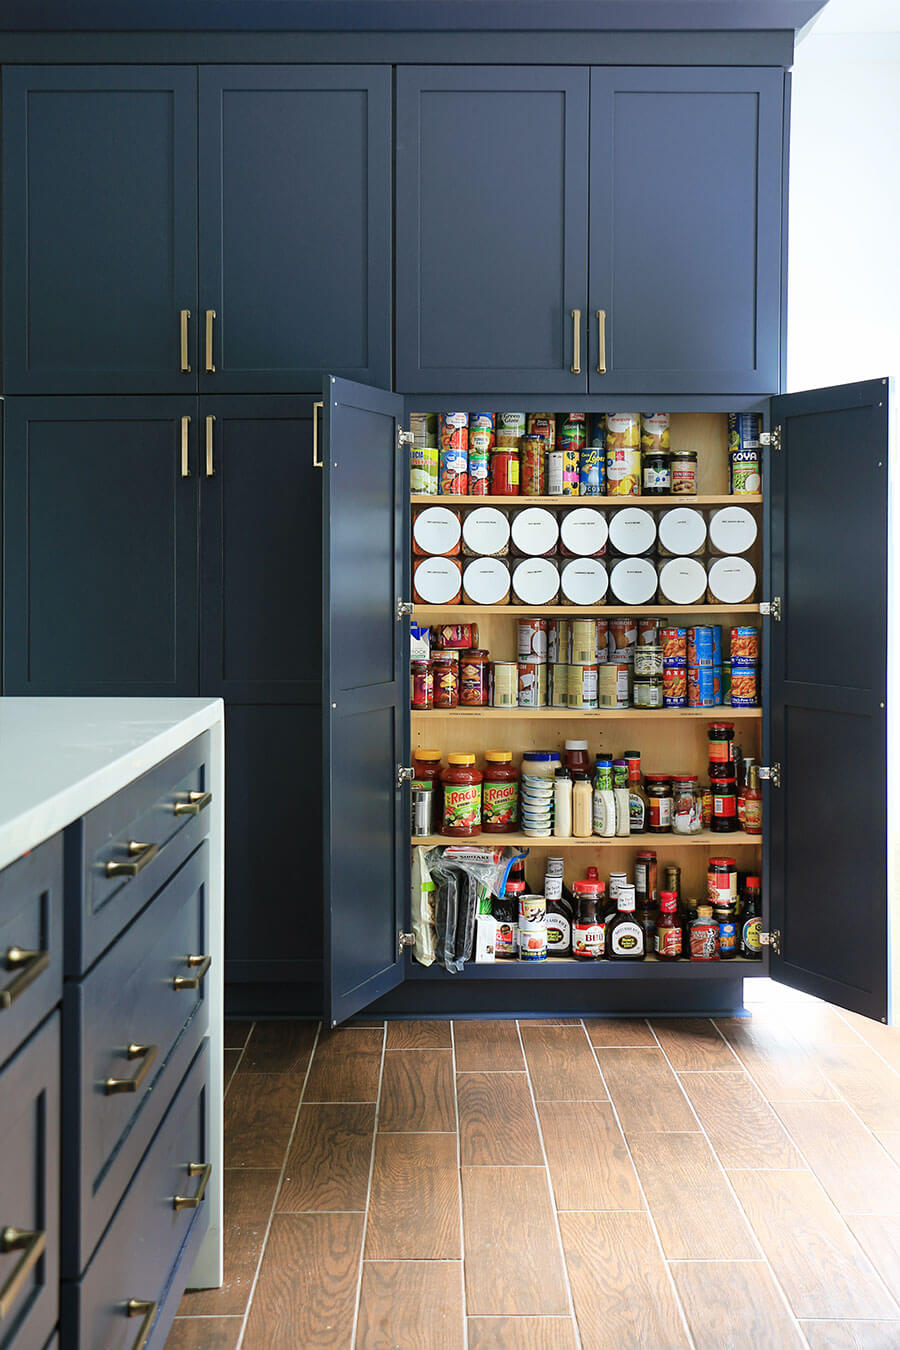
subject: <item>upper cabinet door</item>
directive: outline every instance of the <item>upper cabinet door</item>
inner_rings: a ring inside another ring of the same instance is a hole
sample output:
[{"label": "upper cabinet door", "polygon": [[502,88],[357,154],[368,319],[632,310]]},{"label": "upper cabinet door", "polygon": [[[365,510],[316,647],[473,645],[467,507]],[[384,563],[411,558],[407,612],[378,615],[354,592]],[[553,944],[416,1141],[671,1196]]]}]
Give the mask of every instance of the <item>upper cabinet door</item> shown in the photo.
[{"label": "upper cabinet door", "polygon": [[188,67],[63,66],[3,68],[3,368],[5,393],[173,393],[197,389],[196,72]]},{"label": "upper cabinet door", "polygon": [[[781,266],[783,74],[779,69],[684,69],[598,68],[591,72],[590,229],[590,391],[600,393],[769,393],[778,392]],[[605,314],[605,353],[601,343]]]},{"label": "upper cabinet door", "polygon": [[781,448],[771,452],[771,585],[781,600],[782,621],[766,627],[770,645],[771,762],[780,764],[781,786],[768,785],[765,805],[771,829],[770,928],[781,936],[769,968],[774,979],[864,1015],[885,1020],[889,1010],[888,821],[888,703],[891,681],[888,671],[889,480],[888,465],[889,387],[885,379],[795,394],[773,400],[772,421],[780,427]]},{"label": "upper cabinet door", "polygon": [[404,392],[459,392],[586,393],[586,371],[588,70],[576,67],[406,67],[397,71],[397,222],[396,227],[397,387]]},{"label": "upper cabinet door", "polygon": [[225,66],[200,68],[200,222],[201,388],[209,392],[298,392],[319,389],[325,371],[389,384],[391,359],[391,72],[389,66]]}]

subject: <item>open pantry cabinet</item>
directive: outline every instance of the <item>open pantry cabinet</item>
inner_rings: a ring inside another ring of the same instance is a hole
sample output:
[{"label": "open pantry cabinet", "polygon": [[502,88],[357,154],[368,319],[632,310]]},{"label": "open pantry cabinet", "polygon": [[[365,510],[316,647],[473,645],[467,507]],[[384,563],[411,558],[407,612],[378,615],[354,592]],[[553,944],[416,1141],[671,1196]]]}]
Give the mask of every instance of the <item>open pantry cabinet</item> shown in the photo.
[{"label": "open pantry cabinet", "polygon": [[[893,943],[888,900],[890,789],[887,761],[889,668],[889,383],[883,380],[738,404],[738,411],[761,411],[773,443],[763,453],[762,494],[741,500],[758,518],[757,593],[752,603],[736,606],[594,605],[587,614],[656,614],[678,623],[759,623],[762,648],[760,709],[579,710],[477,708],[410,712],[408,603],[411,598],[409,448],[399,437],[411,410],[440,408],[438,400],[398,395],[329,377],[323,393],[325,1018],[334,1026],[377,1001],[379,1014],[678,1013],[726,1013],[741,1008],[743,977],[766,975],[871,1017],[889,1021]],[[703,896],[709,855],[734,855],[742,872],[760,872],[763,889],[763,931],[770,936],[761,961],[523,962],[468,963],[458,975],[418,964],[403,943],[409,928],[411,844],[444,840],[412,840],[409,788],[402,772],[417,747],[470,751],[511,748],[515,762],[529,748],[561,748],[566,737],[587,738],[591,755],[640,750],[643,772],[704,773],[709,721],[731,720],[743,749],[774,772],[763,785],[764,833],[643,834],[624,839],[537,839],[518,834],[484,836],[490,844],[524,844],[531,888],[541,880],[546,855],[564,856],[567,886],[593,863],[604,879],[616,869],[632,873],[635,852],[648,847],[682,868],[682,896]],[[672,413],[672,447],[699,451],[698,508],[735,500],[727,495],[726,401],[655,398]],[[497,659],[515,659],[517,618],[538,613],[578,617],[573,606],[523,607],[415,606],[418,623],[479,622],[479,643]],[[420,503],[573,506],[575,498],[427,498]],[[668,498],[606,498],[590,500],[608,510],[635,504],[666,506]],[[520,407],[527,399],[478,395],[472,407]],[[555,402],[543,396],[544,411],[578,411],[580,401]],[[611,411],[614,402],[585,398],[581,411]]]}]

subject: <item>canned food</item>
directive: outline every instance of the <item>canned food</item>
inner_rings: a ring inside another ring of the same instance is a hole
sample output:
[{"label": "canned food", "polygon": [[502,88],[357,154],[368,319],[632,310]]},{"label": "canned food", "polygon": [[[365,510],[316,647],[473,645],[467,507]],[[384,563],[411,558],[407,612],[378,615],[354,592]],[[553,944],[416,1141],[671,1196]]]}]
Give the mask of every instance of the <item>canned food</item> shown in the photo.
[{"label": "canned food", "polygon": [[640,676],[651,677],[662,677],[663,671],[663,662],[662,647],[658,645],[643,645],[639,643],[635,648],[634,659],[634,674],[636,678]]},{"label": "canned food", "polygon": [[643,709],[657,709],[663,707],[663,676],[636,675],[633,684],[633,703],[636,708]]},{"label": "canned food", "polygon": [[489,460],[494,441],[494,422],[493,415],[488,413],[470,413],[469,418],[469,496],[487,495],[489,482]]},{"label": "canned food", "polygon": [[546,443],[542,436],[535,435],[526,435],[520,439],[519,454],[520,495],[529,496],[545,496],[545,463]]},{"label": "canned food", "polygon": [[433,706],[433,672],[431,664],[426,661],[415,661],[410,663],[411,691],[411,708],[415,710],[431,710]]},{"label": "canned food", "polygon": [[595,710],[598,706],[598,666],[596,662],[589,664],[570,664],[568,668],[568,707],[578,710]]},{"label": "canned food", "polygon": [[737,667],[732,664],[731,673],[731,704],[735,707],[757,707],[759,702],[758,666],[743,666]]},{"label": "canned food", "polygon": [[454,708],[458,706],[459,698],[459,657],[457,651],[439,651],[434,654],[432,663],[433,671],[433,695],[435,708]]},{"label": "canned food", "polygon": [[603,664],[607,663],[609,656],[608,650],[609,632],[609,621],[605,619],[596,619],[596,626],[597,633],[596,640],[596,659],[598,663]]},{"label": "canned food", "polygon": [[663,707],[681,708],[687,706],[687,670],[685,666],[665,666],[663,674]]},{"label": "canned food", "polygon": [[759,633],[756,628],[747,626],[740,626],[731,628],[730,647],[730,657],[732,666],[752,666],[757,664],[759,660]]},{"label": "canned food", "polygon": [[574,663],[587,664],[596,662],[597,637],[596,620],[590,618],[571,620],[571,659]]},{"label": "canned food", "polygon": [[743,495],[758,494],[761,490],[761,473],[759,452],[755,450],[730,450],[729,455],[730,490],[733,495]]},{"label": "canned food", "polygon": [[688,707],[715,707],[721,700],[721,667],[700,666],[688,665],[687,670]]},{"label": "canned food", "polygon": [[526,426],[526,413],[506,412],[496,413],[495,430],[495,441],[496,447],[517,448],[520,437],[525,434]]},{"label": "canned food", "polygon": [[717,625],[691,627],[687,628],[687,665],[692,666],[701,666],[705,667],[720,666],[722,660],[721,637],[721,627]]},{"label": "canned food", "polygon": [[575,450],[558,448],[547,453],[547,469],[546,480],[547,496],[577,496],[579,476],[579,451]]},{"label": "canned food", "polygon": [[519,952],[519,959],[525,961],[547,960],[547,937],[546,922],[542,922],[532,924],[520,923],[518,932]]},{"label": "canned food", "polygon": [[608,496],[640,495],[641,474],[642,470],[640,448],[611,446],[608,442],[605,454],[606,468],[607,492]]},{"label": "canned food", "polygon": [[543,895],[523,894],[518,897],[518,907],[519,925],[530,925],[543,923],[546,916],[546,900]]},{"label": "canned food", "polygon": [[554,662],[548,666],[548,690],[547,697],[548,705],[557,708],[568,708],[568,662]]},{"label": "canned food", "polygon": [[432,819],[434,792],[432,788],[425,789],[413,788],[411,796],[412,832],[413,837],[421,837],[430,835],[434,832]]},{"label": "canned food", "polygon": [[493,666],[493,706],[514,708],[518,706],[518,667],[516,662],[508,662],[494,661]]},{"label": "canned food", "polygon": [[598,667],[598,708],[623,709],[629,707],[629,681],[630,669],[629,665],[609,663]]},{"label": "canned food", "polygon": [[477,624],[439,625],[432,629],[433,644],[434,650],[469,650],[478,648],[479,630]]},{"label": "canned food", "polygon": [[650,646],[657,645],[659,640],[659,625],[657,620],[651,617],[644,617],[638,618],[638,635],[637,642],[638,646]]},{"label": "canned food", "polygon": [[547,619],[535,617],[518,620],[518,659],[525,662],[532,661],[545,662],[547,658],[547,635],[548,623]]},{"label": "canned food", "polygon": [[640,449],[640,413],[609,413],[606,417],[606,447]]},{"label": "canned food", "polygon": [[561,448],[580,453],[586,442],[586,414],[578,412],[562,415],[558,418],[557,427],[557,445]]},{"label": "canned food", "polygon": [[722,704],[730,707],[732,703],[732,669],[730,661],[723,661],[722,668]]},{"label": "canned food", "polygon": [[517,450],[495,449],[490,458],[490,487],[492,495],[503,496],[510,496],[519,495],[519,458]]},{"label": "canned food", "polygon": [[665,627],[659,630],[660,643],[662,650],[664,667],[683,667],[687,665],[687,628]]},{"label": "canned food", "polygon": [[526,421],[526,436],[542,437],[545,443],[544,448],[545,452],[555,447],[556,437],[556,419],[553,413],[528,413]]},{"label": "canned food", "polygon": [[670,446],[670,419],[668,414],[641,414],[641,446],[644,451],[668,451]]},{"label": "canned food", "polygon": [[468,488],[468,414],[463,412],[440,413],[440,491],[442,495],[466,495]]},{"label": "canned food", "polygon": [[579,462],[579,496],[583,497],[604,495],[605,491],[605,450],[595,445],[583,447],[580,453]]},{"label": "canned food", "polygon": [[728,418],[728,442],[730,450],[759,450],[761,446],[762,415],[758,413],[729,413]]},{"label": "canned food", "polygon": [[629,663],[633,661],[634,653],[638,635],[638,621],[636,617],[614,617],[608,620],[608,630],[609,640],[608,645],[609,659],[610,663]]},{"label": "canned food", "polygon": [[518,692],[517,702],[519,707],[542,708],[546,706],[547,696],[547,666],[545,662],[529,661],[518,661],[517,666]]},{"label": "canned food", "polygon": [[412,492],[429,495],[437,495],[439,482],[438,428],[437,413],[415,413],[410,415],[410,428],[413,439],[411,449],[411,467],[410,484]]},{"label": "canned food", "polygon": [[548,659],[552,662],[560,662],[567,663],[570,655],[570,620],[561,618],[547,620],[548,630],[547,649]]}]

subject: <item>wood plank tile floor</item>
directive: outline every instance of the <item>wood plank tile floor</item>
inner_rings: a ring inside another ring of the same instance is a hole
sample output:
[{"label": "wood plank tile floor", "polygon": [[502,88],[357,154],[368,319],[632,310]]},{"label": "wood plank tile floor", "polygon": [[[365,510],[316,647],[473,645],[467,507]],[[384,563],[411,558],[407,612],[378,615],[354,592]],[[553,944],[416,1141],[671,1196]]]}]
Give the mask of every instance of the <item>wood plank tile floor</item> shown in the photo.
[{"label": "wood plank tile floor", "polygon": [[749,1019],[361,1022],[330,1033],[307,1021],[226,1024],[225,1284],[221,1290],[185,1293],[167,1350],[626,1350],[780,1350],[784,1347],[900,1349],[900,1028],[889,1029],[761,980],[747,983]]}]

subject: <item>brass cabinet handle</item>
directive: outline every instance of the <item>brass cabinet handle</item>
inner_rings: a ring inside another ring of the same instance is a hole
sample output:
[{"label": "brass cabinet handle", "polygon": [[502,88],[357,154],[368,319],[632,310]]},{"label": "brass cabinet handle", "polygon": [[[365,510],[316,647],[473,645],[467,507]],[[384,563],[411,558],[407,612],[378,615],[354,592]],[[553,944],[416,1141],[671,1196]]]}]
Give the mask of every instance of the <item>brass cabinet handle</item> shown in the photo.
[{"label": "brass cabinet handle", "polygon": [[42,1230],[27,1231],[8,1226],[4,1228],[0,1234],[0,1253],[4,1254],[17,1250],[21,1251],[22,1255],[0,1290],[0,1321],[6,1317],[22,1289],[28,1275],[44,1252],[46,1245],[46,1232]]},{"label": "brass cabinet handle", "polygon": [[571,309],[571,315],[573,322],[573,363],[570,368],[572,373],[577,375],[581,373],[581,313],[580,309]]},{"label": "brass cabinet handle", "polygon": [[606,343],[606,311],[603,309],[597,309],[596,314],[598,322],[598,361],[596,369],[598,373],[603,374],[607,373]]},{"label": "brass cabinet handle", "polygon": [[135,841],[130,841],[126,849],[131,857],[129,861],[122,862],[111,860],[106,863],[106,873],[107,877],[121,876],[130,877],[136,876],[151,862],[158,852],[159,845],[155,843],[142,843]]},{"label": "brass cabinet handle", "polygon": [[173,1200],[173,1209],[178,1210],[185,1208],[197,1209],[203,1200],[212,1169],[212,1163],[188,1163],[187,1168],[188,1176],[195,1176],[200,1175],[202,1179],[195,1194],[191,1196],[174,1195]]},{"label": "brass cabinet handle", "polygon": [[214,415],[206,415],[205,424],[206,439],[205,443],[206,453],[206,463],[205,470],[207,478],[211,478],[215,474],[213,456],[213,425],[216,419]]},{"label": "brass cabinet handle", "polygon": [[5,956],[5,966],[7,970],[14,970],[18,968],[18,972],[6,986],[0,990],[0,1010],[7,1008],[27,989],[48,966],[50,961],[50,952],[43,950],[32,950],[22,949],[17,946],[7,948]]},{"label": "brass cabinet handle", "polygon": [[319,435],[318,431],[319,421],[319,416],[323,411],[324,405],[322,401],[314,401],[313,406],[313,467],[320,469],[324,466],[319,453]]},{"label": "brass cabinet handle", "polygon": [[205,315],[205,371],[208,373],[215,373],[216,368],[213,360],[213,323],[216,316],[216,310],[206,310]]},{"label": "brass cabinet handle", "polygon": [[180,345],[181,373],[190,373],[191,367],[189,362],[188,341],[188,324],[191,314],[190,309],[182,309],[180,312]]},{"label": "brass cabinet handle", "polygon": [[173,978],[173,986],[174,990],[198,989],[210,967],[212,959],[210,955],[203,956],[191,954],[186,957],[185,964],[196,969],[196,974],[192,976],[178,976]]},{"label": "brass cabinet handle", "polygon": [[131,1350],[142,1350],[146,1344],[151,1326],[155,1317],[158,1305],[157,1301],[139,1300],[131,1298],[126,1302],[126,1317],[131,1318],[140,1316],[143,1318]]},{"label": "brass cabinet handle", "polygon": [[157,1055],[158,1045],[139,1045],[131,1042],[126,1049],[126,1055],[129,1060],[140,1059],[141,1063],[136,1074],[130,1078],[107,1078],[104,1083],[104,1095],[112,1095],[136,1092],[142,1083]]},{"label": "brass cabinet handle", "polygon": [[190,791],[186,800],[176,801],[173,806],[174,815],[197,815],[212,802],[212,792]]},{"label": "brass cabinet handle", "polygon": [[181,477],[184,479],[190,477],[189,459],[189,428],[191,420],[189,415],[184,415],[181,419]]}]

